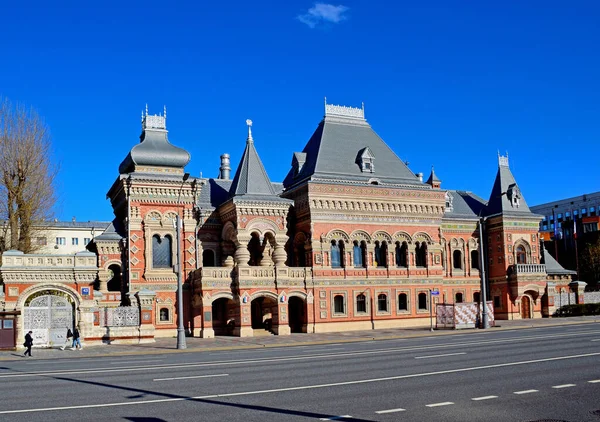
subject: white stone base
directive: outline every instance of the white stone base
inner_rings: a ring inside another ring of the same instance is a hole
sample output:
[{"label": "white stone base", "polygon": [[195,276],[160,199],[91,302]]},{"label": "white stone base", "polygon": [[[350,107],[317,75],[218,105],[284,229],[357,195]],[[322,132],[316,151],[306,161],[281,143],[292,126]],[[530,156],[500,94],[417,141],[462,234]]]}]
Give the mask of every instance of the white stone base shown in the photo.
[{"label": "white stone base", "polygon": [[199,337],[204,338],[213,338],[215,337],[214,330],[213,328],[204,328],[199,331]]}]

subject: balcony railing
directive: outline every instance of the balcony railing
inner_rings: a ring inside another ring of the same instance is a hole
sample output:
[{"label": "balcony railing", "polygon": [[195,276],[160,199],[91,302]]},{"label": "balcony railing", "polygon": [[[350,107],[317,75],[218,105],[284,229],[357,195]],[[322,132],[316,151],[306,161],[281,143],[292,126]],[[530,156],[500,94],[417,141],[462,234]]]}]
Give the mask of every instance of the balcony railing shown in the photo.
[{"label": "balcony railing", "polygon": [[544,264],[515,264],[510,267],[510,273],[515,274],[546,274],[546,268]]}]

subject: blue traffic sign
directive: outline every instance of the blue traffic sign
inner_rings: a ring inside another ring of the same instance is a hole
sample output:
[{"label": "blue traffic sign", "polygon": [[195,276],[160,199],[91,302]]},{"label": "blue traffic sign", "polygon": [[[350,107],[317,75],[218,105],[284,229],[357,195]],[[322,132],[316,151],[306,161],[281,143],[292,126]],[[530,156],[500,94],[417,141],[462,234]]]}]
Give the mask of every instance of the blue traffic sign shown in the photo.
[{"label": "blue traffic sign", "polygon": [[431,291],[431,295],[434,296],[439,296],[440,292],[438,291]]}]

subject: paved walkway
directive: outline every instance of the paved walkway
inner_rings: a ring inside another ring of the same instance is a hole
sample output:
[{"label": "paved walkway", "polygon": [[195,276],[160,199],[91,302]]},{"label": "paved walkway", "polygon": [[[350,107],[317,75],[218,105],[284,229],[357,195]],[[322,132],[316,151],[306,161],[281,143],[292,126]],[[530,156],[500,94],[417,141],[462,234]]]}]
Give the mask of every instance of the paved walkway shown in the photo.
[{"label": "paved walkway", "polygon": [[[217,337],[212,339],[186,338],[187,350],[176,350],[176,338],[159,338],[153,343],[130,345],[115,344],[107,345],[84,346],[83,350],[75,351],[68,349],[63,351],[57,348],[49,349],[32,349],[33,358],[44,359],[71,358],[75,356],[82,357],[96,357],[105,356],[195,352],[221,350],[261,348],[268,347],[284,347],[298,345],[337,343],[363,341],[418,337],[435,335],[440,336],[458,334],[465,334],[481,332],[481,330],[470,329],[460,330],[437,330],[430,332],[429,326],[413,328],[401,329],[386,329],[329,333],[301,334],[294,334],[287,336],[265,336],[241,338],[237,337]],[[600,323],[600,316],[504,321],[496,321],[496,326],[489,329],[494,331],[568,325],[586,323]],[[21,359],[23,351],[0,351],[0,360]]]}]

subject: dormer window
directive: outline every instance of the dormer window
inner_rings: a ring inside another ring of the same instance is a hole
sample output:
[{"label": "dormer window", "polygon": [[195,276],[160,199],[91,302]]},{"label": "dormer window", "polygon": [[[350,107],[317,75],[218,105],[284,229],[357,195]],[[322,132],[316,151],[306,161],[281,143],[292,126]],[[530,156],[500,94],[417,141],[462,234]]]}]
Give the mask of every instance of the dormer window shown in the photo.
[{"label": "dormer window", "polygon": [[512,207],[517,208],[519,209],[521,196],[520,191],[517,185],[515,184],[514,184],[510,186],[509,187],[507,191],[507,196],[510,202]]},{"label": "dormer window", "polygon": [[366,173],[374,173],[374,160],[375,158],[368,146],[358,151],[356,160],[356,164],[358,164],[361,172]]},{"label": "dormer window", "polygon": [[453,210],[453,197],[451,193],[450,192],[446,192],[445,197],[445,211],[448,212],[452,212]]}]

